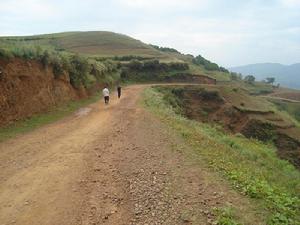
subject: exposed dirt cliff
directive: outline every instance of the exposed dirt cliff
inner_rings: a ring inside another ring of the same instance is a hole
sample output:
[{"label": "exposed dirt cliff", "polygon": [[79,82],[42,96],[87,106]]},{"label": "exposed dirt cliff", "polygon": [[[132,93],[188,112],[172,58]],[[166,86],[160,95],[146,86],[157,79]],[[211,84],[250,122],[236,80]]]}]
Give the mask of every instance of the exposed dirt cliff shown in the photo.
[{"label": "exposed dirt cliff", "polygon": [[187,87],[178,91],[174,92],[180,100],[180,105],[185,115],[189,118],[204,122],[216,123],[221,124],[224,129],[232,133],[240,133],[249,138],[255,138],[265,142],[272,141],[276,146],[278,150],[278,154],[281,158],[286,159],[293,163],[296,167],[300,168],[300,129],[293,124],[293,122],[274,112],[261,107],[260,101],[255,102],[249,95],[248,97],[242,92],[228,94],[222,87],[216,88],[209,88]]},{"label": "exposed dirt cliff", "polygon": [[49,110],[52,107],[74,99],[87,96],[84,89],[74,89],[70,83],[69,76],[66,72],[58,78],[54,77],[52,66],[43,67],[41,63],[31,60],[16,59],[11,60],[0,60],[0,126],[6,125],[17,120],[26,118],[32,116],[33,114]]}]

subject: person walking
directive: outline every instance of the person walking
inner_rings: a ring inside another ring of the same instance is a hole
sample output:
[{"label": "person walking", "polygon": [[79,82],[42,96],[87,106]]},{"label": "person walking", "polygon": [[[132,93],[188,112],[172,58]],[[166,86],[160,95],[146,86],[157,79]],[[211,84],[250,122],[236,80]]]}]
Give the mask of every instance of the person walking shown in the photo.
[{"label": "person walking", "polygon": [[117,90],[118,94],[118,98],[122,97],[121,96],[121,87],[122,86],[118,85]]},{"label": "person walking", "polygon": [[104,101],[106,105],[107,104],[109,103],[109,91],[107,87],[108,86],[105,86],[102,92],[104,97]]}]

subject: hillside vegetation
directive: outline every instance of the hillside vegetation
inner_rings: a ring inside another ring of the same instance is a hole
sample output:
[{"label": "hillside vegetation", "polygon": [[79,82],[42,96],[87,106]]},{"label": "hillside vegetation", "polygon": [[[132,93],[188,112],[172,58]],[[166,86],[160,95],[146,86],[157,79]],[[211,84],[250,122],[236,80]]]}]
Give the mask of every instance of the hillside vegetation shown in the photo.
[{"label": "hillside vegetation", "polygon": [[231,133],[240,133],[249,138],[254,138],[266,142],[274,143],[278,149],[278,155],[283,158],[288,160],[300,169],[300,134],[299,123],[292,116],[277,109],[276,106],[264,98],[249,95],[245,90],[232,86],[207,86],[203,85],[200,87],[196,86],[176,87],[177,86],[160,89],[173,101],[169,102],[183,115],[187,116],[189,119],[221,125],[223,128]]},{"label": "hillside vegetation", "polygon": [[248,105],[254,102],[252,105],[253,110],[261,105],[267,106],[269,103],[258,103],[255,98],[245,99],[249,95],[255,95],[268,94],[274,92],[274,88],[270,84],[251,81],[243,80],[240,74],[230,72],[223,67],[206,59],[202,55],[195,56],[183,54],[172,48],[146,44],[140,41],[124,35],[111,32],[101,31],[91,31],[89,32],[70,32],[29,36],[13,37],[0,37],[0,61],[2,61],[0,68],[4,75],[7,74],[6,67],[11,63],[18,61],[19,59],[23,60],[23,65],[27,62],[38,62],[42,67],[41,71],[45,72],[50,70],[53,74],[53,79],[58,80],[63,79],[71,84],[77,90],[85,94],[80,96],[85,96],[92,93],[104,85],[112,86],[118,82],[183,82],[212,84],[219,83],[223,83],[224,85],[233,84],[242,90],[237,93],[229,89],[224,88],[224,93],[231,94],[232,99],[239,99],[242,95],[244,100]]},{"label": "hillside vegetation", "polygon": [[[32,59],[37,58],[46,51],[51,55],[62,55],[67,56],[76,54],[99,61],[104,61],[110,59],[116,62],[128,63],[133,60],[136,60],[142,62],[149,60],[158,60],[162,63],[187,63],[189,66],[186,72],[193,74],[205,75],[220,80],[229,80],[230,77],[228,71],[222,67],[203,58],[202,56],[194,57],[190,55],[185,55],[172,48],[149,45],[125,35],[104,31],[91,31],[89,32],[67,32],[63,33],[16,37],[0,37],[0,57],[22,57],[28,59]],[[174,75],[174,70],[170,72]]]},{"label": "hillside vegetation", "polygon": [[[237,190],[256,201],[261,211],[266,214],[265,224],[299,224],[300,175],[295,167],[300,168],[300,130],[298,97],[300,92],[281,89],[265,82],[258,82],[250,75],[243,78],[240,74],[232,72],[200,55],[196,56],[182,54],[176,49],[147,44],[122,34],[100,31],[91,32],[74,32],[18,37],[0,37],[0,111],[0,126],[7,126],[0,130],[5,139],[18,133],[28,131],[39,125],[48,123],[67,114],[84,103],[72,104],[61,109],[61,105],[76,100],[88,98],[107,85],[111,88],[120,83],[187,83],[195,85],[188,85],[148,88],[144,94],[144,103],[146,107],[182,136],[186,143],[192,147],[199,158],[226,177]],[[219,224],[240,224],[233,217],[220,219]],[[57,108],[60,112],[51,114],[53,108]],[[294,97],[293,102],[283,99]],[[38,114],[51,111],[45,116]]]},{"label": "hillside vegetation", "polygon": [[[230,80],[230,74],[217,65],[199,56],[185,55],[172,48],[149,45],[126,35],[103,31],[93,31],[89,32],[70,32],[29,36],[11,37],[0,37],[0,85],[1,89],[0,98],[0,107],[5,113],[0,116],[0,122],[1,126],[29,117],[36,113],[47,111],[53,107],[71,100],[86,98],[94,93],[105,85],[112,87],[116,84],[122,82],[185,82],[215,84],[217,80]],[[205,63],[199,62],[200,57]],[[36,107],[32,107],[31,100]]]},{"label": "hillside vegetation", "polygon": [[131,55],[147,57],[163,57],[164,55],[160,52],[150,46],[128,36],[111,32],[101,31],[94,31],[92,32],[70,32],[54,34],[41,35],[21,37],[3,37],[0,39],[2,43],[9,45],[12,43],[20,42],[26,45],[31,45],[44,46],[53,49],[61,51],[65,51],[89,55],[100,56],[118,56]]},{"label": "hillside vegetation", "polygon": [[[148,88],[144,94],[144,102],[145,106],[178,133],[195,152],[194,157],[198,157],[203,162],[207,163],[213,170],[217,171],[231,182],[232,186],[243,194],[256,201],[261,207],[259,211],[264,214],[265,219],[264,223],[269,225],[280,224],[290,225],[295,224],[299,224],[300,184],[300,175],[298,171],[286,161],[278,159],[273,146],[269,144],[264,144],[258,141],[248,139],[240,135],[234,135],[226,133],[220,126],[215,126],[188,119],[183,115],[180,100],[172,95],[163,88]],[[219,219],[218,224],[239,224],[242,222],[232,217]]]}]

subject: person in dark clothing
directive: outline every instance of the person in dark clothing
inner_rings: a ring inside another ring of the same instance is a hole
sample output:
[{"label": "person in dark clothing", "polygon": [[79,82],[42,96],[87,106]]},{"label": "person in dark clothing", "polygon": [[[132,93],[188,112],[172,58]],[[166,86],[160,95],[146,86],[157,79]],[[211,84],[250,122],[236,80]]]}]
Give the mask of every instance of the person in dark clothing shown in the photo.
[{"label": "person in dark clothing", "polygon": [[118,96],[119,99],[121,96],[121,87],[120,84],[117,88]]}]

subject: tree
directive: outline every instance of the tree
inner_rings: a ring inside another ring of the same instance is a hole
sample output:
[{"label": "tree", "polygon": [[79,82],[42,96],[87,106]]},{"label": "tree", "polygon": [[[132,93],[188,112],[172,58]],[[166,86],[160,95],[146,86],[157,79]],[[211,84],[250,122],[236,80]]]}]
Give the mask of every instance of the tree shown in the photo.
[{"label": "tree", "polygon": [[266,81],[268,84],[273,84],[275,82],[275,78],[273,77],[268,77],[267,76]]},{"label": "tree", "polygon": [[252,75],[248,75],[244,78],[245,82],[250,83],[254,83],[255,79],[256,78]]},{"label": "tree", "polygon": [[219,67],[219,65],[210,61],[206,59],[200,55],[196,56],[196,57],[192,59],[192,62],[197,65],[203,65],[206,70],[215,71],[219,71],[227,73],[229,73],[229,72],[226,68],[222,67]]},{"label": "tree", "polygon": [[220,66],[219,69],[221,72],[229,73],[229,71],[225,68]]},{"label": "tree", "polygon": [[137,70],[138,71],[142,69],[144,65],[143,64],[143,63],[138,60],[134,59],[133,59],[128,63],[128,67],[133,70]]}]

